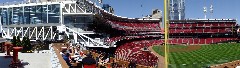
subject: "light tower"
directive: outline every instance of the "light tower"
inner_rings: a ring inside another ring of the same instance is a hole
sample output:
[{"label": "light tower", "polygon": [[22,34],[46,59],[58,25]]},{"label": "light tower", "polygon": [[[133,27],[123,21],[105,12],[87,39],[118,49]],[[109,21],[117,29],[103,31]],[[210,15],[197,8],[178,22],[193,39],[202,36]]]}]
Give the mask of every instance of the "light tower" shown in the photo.
[{"label": "light tower", "polygon": [[206,19],[207,15],[207,7],[203,7],[203,11],[205,16],[204,19]]},{"label": "light tower", "polygon": [[204,19],[207,19],[207,7],[204,6],[203,9],[204,15]]},{"label": "light tower", "polygon": [[207,19],[207,9],[206,4],[206,0],[204,0],[204,5],[203,9],[204,15],[204,19]]},{"label": "light tower", "polygon": [[211,3],[210,8],[210,9],[211,19],[213,15],[213,5]]}]

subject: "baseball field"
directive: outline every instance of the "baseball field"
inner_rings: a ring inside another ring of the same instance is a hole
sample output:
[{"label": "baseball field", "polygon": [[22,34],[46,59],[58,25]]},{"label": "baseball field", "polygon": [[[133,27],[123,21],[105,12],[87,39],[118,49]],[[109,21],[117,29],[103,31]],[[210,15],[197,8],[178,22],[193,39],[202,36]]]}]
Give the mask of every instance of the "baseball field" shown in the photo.
[{"label": "baseball field", "polygon": [[[169,61],[169,68],[205,68],[212,65],[225,63],[228,62],[240,59],[240,43],[222,43],[224,44],[219,44],[201,45],[188,45],[190,46],[184,45],[169,45],[169,51],[168,55]],[[164,46],[154,46],[153,48],[156,52],[162,56],[164,56]]]}]

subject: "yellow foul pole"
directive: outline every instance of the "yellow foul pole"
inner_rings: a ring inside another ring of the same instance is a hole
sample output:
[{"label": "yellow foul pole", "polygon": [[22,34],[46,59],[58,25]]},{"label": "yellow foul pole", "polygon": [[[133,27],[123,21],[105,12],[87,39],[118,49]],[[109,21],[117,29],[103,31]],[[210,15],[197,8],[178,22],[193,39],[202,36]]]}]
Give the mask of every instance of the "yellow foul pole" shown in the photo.
[{"label": "yellow foul pole", "polygon": [[165,54],[164,58],[165,62],[165,68],[168,68],[168,45],[167,47],[168,43],[168,16],[169,18],[168,14],[168,10],[169,12],[168,7],[169,7],[168,2],[169,4],[168,0],[164,0],[164,35],[165,41],[164,48],[165,46],[164,50],[165,49],[164,53],[165,51],[164,55]]}]

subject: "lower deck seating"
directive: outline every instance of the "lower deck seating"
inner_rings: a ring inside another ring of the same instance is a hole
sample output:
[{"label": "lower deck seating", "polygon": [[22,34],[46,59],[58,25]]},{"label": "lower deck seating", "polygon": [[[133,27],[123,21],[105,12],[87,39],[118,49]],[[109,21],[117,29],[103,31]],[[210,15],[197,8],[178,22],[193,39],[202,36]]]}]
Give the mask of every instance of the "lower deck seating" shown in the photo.
[{"label": "lower deck seating", "polygon": [[153,45],[154,44],[159,44],[163,42],[164,41],[156,40],[143,40],[141,41],[135,41],[127,43],[126,43],[122,45],[118,48],[117,49],[115,53],[116,54],[116,58],[121,60],[130,61],[134,61],[138,64],[148,66],[155,66],[157,64],[158,60],[158,58],[149,51],[147,50],[145,50],[143,49]]}]

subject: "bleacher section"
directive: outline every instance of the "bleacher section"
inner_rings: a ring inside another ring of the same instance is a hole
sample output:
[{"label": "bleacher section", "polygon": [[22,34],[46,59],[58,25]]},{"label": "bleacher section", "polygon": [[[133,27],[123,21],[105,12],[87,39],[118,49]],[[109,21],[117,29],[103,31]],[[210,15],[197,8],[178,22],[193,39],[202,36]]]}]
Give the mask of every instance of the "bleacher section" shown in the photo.
[{"label": "bleacher section", "polygon": [[157,62],[158,58],[157,57],[147,50],[145,50],[143,49],[153,45],[154,44],[159,44],[163,41],[151,40],[152,41],[148,40],[142,40],[140,41],[135,41],[127,43],[124,44],[117,48],[116,52],[115,52],[117,60],[118,59],[128,61],[134,61],[138,64],[143,65],[150,66],[152,67],[156,65],[158,61]]},{"label": "bleacher section", "polygon": [[235,26],[236,22],[199,22],[195,21],[197,22],[186,23],[188,22],[182,23],[183,22],[179,23],[175,21],[176,22],[171,22],[169,28],[169,32],[172,33],[224,33],[233,32],[233,30]]},{"label": "bleacher section", "polygon": [[[101,13],[103,18],[105,19],[105,23],[110,25],[111,27],[108,29],[115,29],[122,32],[123,30],[123,33],[118,34],[118,36],[114,35],[109,37],[105,40],[106,44],[110,45],[110,46],[114,45],[118,42],[121,42],[121,43],[122,44],[117,44],[117,48],[115,52],[116,56],[115,54],[117,60],[129,61],[134,61],[138,64],[148,66],[155,66],[157,62],[158,58],[151,53],[152,52],[146,50],[149,46],[162,44],[164,42],[163,37],[163,29],[160,28],[161,19],[156,20],[146,19],[147,20],[141,19],[131,19],[114,15],[103,11]],[[169,41],[168,39],[169,44],[181,44],[194,45],[209,44],[222,43],[231,41],[238,40],[237,34],[236,31],[236,20],[231,20],[227,19],[225,20],[221,19],[223,20],[171,20],[169,24]],[[151,39],[147,39],[145,38],[150,38],[148,37],[152,37]],[[120,41],[129,41],[127,42],[122,42]]]}]

